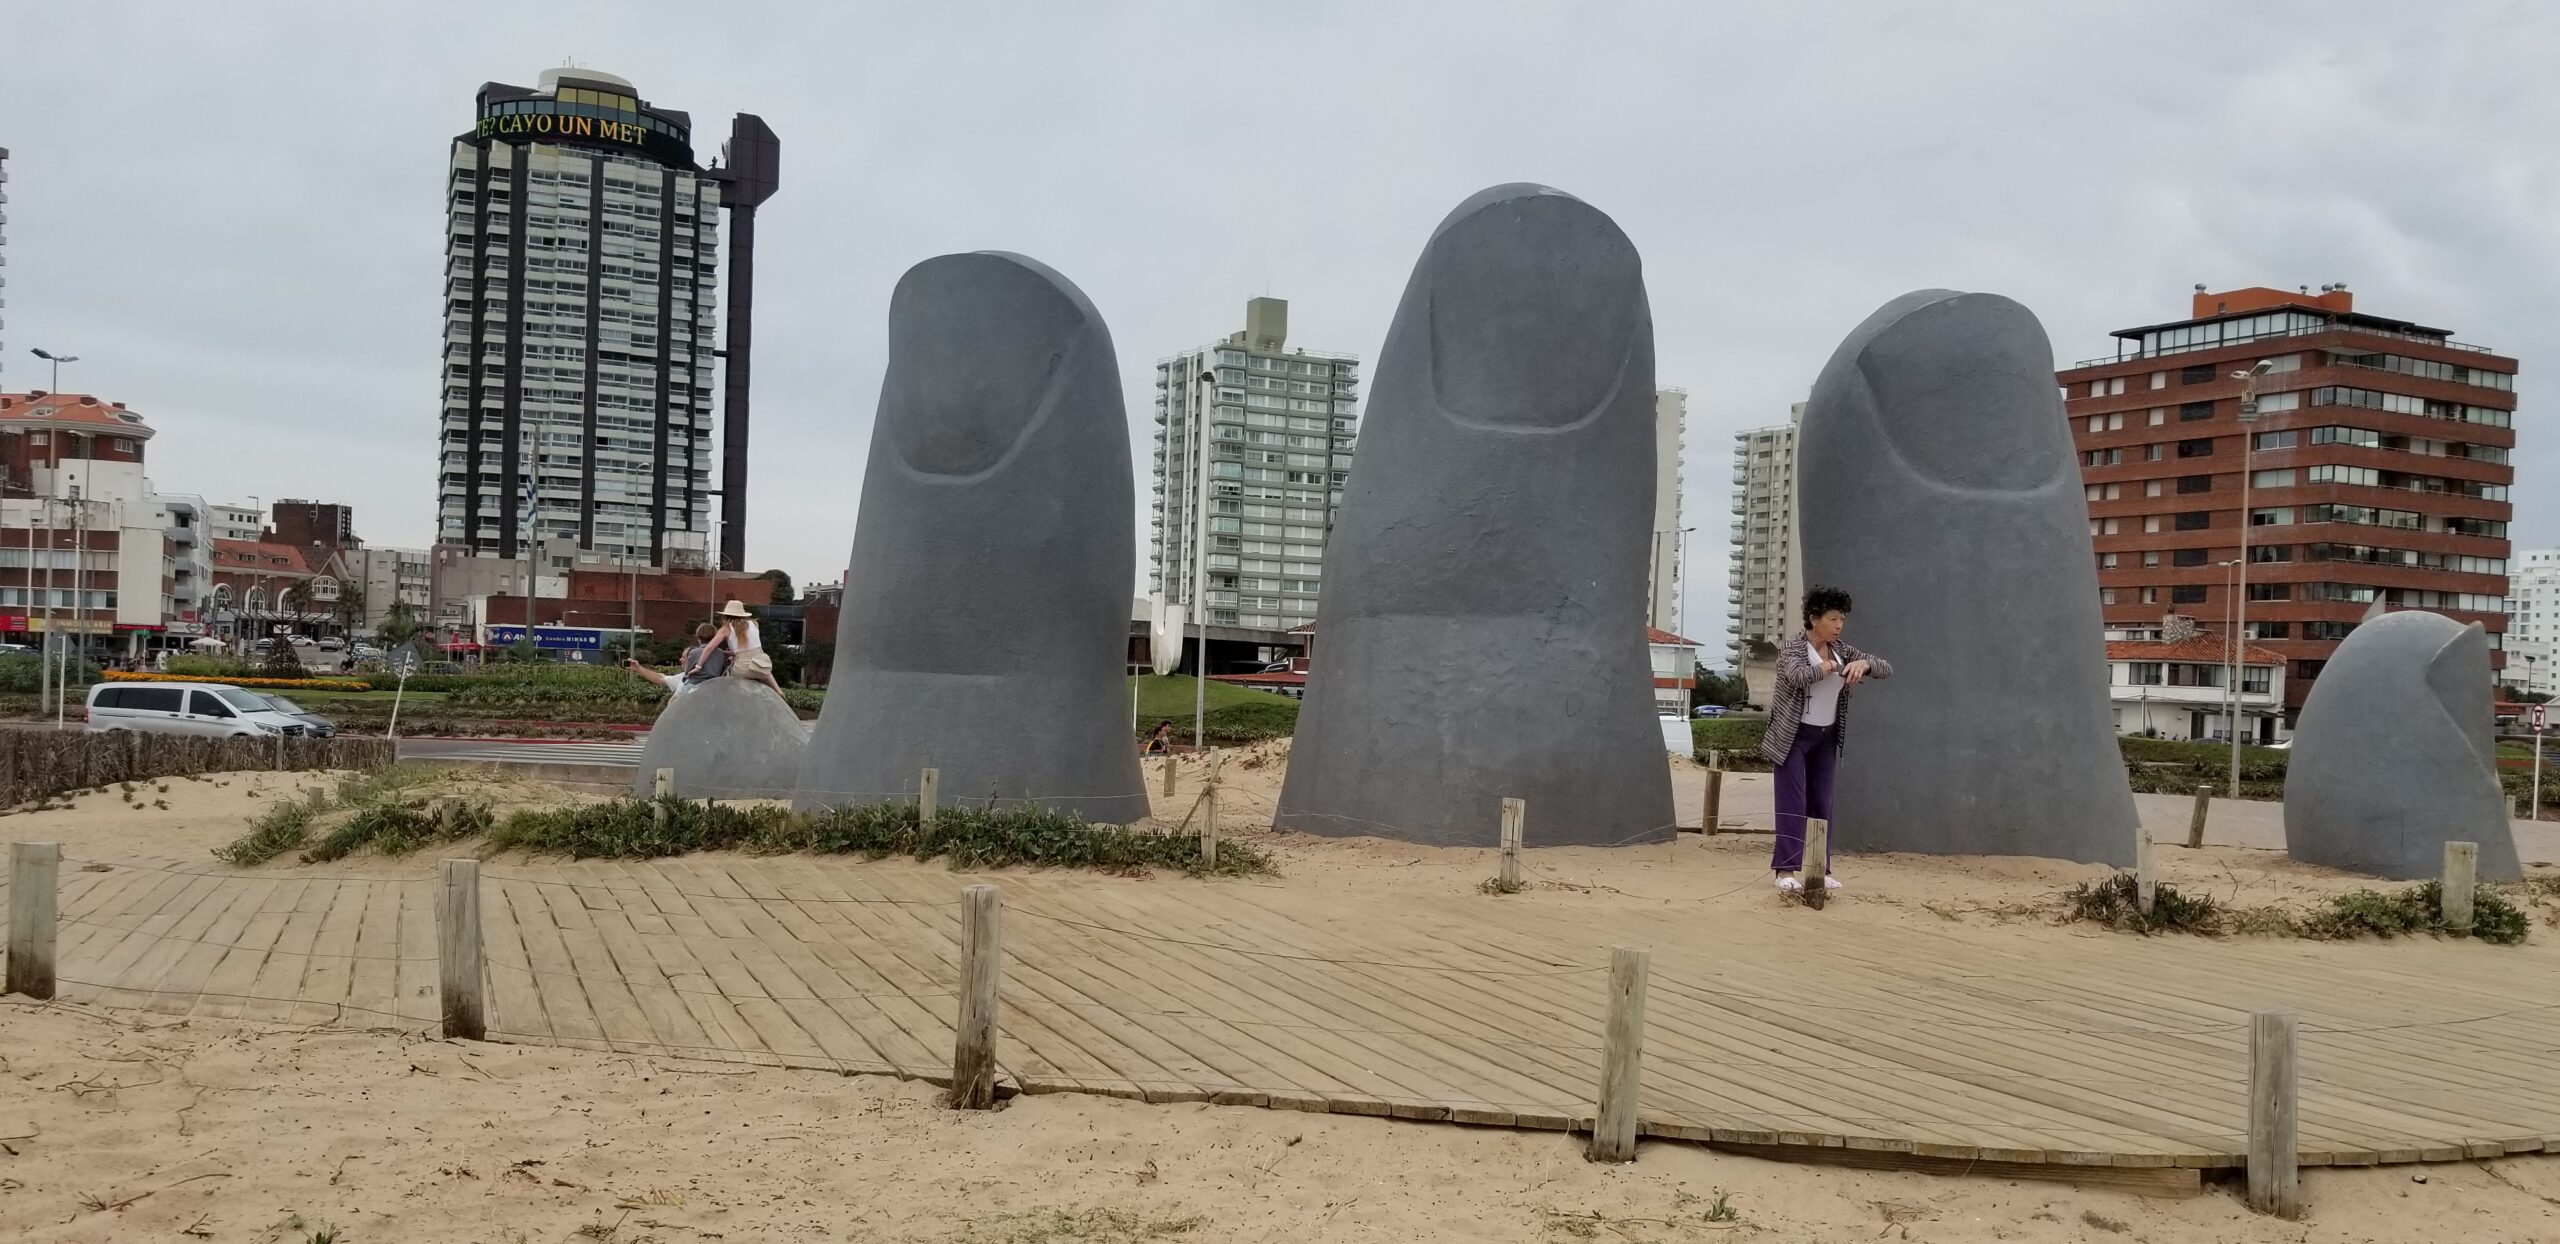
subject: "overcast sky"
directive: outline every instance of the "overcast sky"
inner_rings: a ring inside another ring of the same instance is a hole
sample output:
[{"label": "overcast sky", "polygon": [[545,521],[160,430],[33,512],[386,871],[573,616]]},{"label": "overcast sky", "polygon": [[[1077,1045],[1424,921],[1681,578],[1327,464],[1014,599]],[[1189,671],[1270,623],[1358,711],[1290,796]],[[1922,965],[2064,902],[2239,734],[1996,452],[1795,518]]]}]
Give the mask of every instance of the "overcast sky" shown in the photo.
[{"label": "overcast sky", "polygon": [[2361,310],[2433,324],[2521,359],[2516,544],[2560,544],[2560,454],[2541,411],[2542,368],[2559,362],[2560,93],[2551,90],[2560,5],[2391,3],[1467,4],[472,4],[0,4],[0,147],[10,148],[4,388],[44,385],[34,346],[81,355],[62,387],[126,402],[154,423],[154,483],[223,500],[296,496],[350,502],[368,542],[422,546],[433,538],[445,161],[484,80],[524,83],[565,60],[629,77],[652,103],[691,112],[707,160],[735,111],[760,113],[782,139],[782,190],[761,212],[751,562],[815,582],[842,574],[880,379],[886,298],[904,268],[935,254],[1000,247],[1038,257],[1080,284],[1110,321],[1136,436],[1151,430],[1152,361],[1239,328],[1247,296],[1288,298],[1294,344],[1374,358],[1417,251],[1445,211],[1484,185],[1528,179],[1565,188],[1613,215],[1644,254],[1662,384],[1690,391],[1686,501],[1695,536],[1685,631],[1722,642],[1731,432],[1782,420],[1843,334],[1881,302],[1920,286],[2002,292],[2039,313],[2063,362],[2111,353],[2108,330],[2183,316],[2190,287],[2351,283]]}]

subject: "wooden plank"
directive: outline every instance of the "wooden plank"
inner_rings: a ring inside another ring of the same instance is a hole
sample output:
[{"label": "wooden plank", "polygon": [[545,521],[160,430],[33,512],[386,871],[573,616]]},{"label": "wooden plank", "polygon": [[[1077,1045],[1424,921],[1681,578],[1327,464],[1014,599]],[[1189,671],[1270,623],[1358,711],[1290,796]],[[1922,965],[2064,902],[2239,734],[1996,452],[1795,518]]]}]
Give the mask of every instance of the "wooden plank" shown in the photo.
[{"label": "wooden plank", "polygon": [[249,1000],[241,1005],[241,1018],[270,1022],[294,1020],[301,1010],[297,1002],[312,961],[311,954],[330,907],[336,899],[339,883],[331,880],[303,879],[305,883],[296,895],[268,959],[260,966]]},{"label": "wooden plank", "polygon": [[587,899],[574,887],[553,876],[532,886],[544,903],[572,971],[603,1037],[609,1042],[653,1040],[652,1031],[643,1009],[619,971],[595,926],[596,918],[610,913],[589,910]]},{"label": "wooden plank", "polygon": [[2287,1219],[2300,1218],[2303,1207],[2299,1178],[2297,1127],[2299,1115],[2296,1075],[2296,1023],[2293,1014],[2263,1011],[2254,1017],[2252,1030],[2249,1147],[2247,1199],[2253,1209]]},{"label": "wooden plank", "polygon": [[343,1016],[340,1004],[347,1001],[358,934],[373,882],[340,880],[331,885],[335,892],[320,926],[298,996],[306,1005],[297,1008],[296,1022],[330,1024]]},{"label": "wooden plank", "polygon": [[[185,933],[195,941],[179,947],[177,957],[157,977],[147,982],[153,993],[147,1005],[155,1011],[182,1014],[199,1011],[211,972],[231,955],[279,883],[273,879],[244,877],[229,884],[229,901],[213,919]],[[205,908],[218,906],[210,901]]]},{"label": "wooden plank", "polygon": [[[586,1040],[612,1048],[597,1014],[591,1006],[571,956],[557,928],[544,887],[531,880],[519,880],[511,879],[497,883],[496,896],[502,896],[525,953],[525,965],[542,1023],[538,1031],[555,1040]],[[483,898],[484,916],[493,896],[484,879]]]},{"label": "wooden plank", "polygon": [[2081,1187],[2123,1190],[2146,1196],[2182,1199],[2202,1194],[2201,1172],[2193,1168],[2108,1166],[2020,1163],[1937,1157],[1842,1148],[1711,1142],[1709,1148],[1768,1160],[1874,1170],[1910,1171],[1934,1175],[2062,1183]]},{"label": "wooden plank", "polygon": [[594,868],[577,863],[557,868],[562,880],[578,887],[574,892],[594,915],[593,924],[615,975],[624,982],[640,1009],[647,1029],[641,1034],[653,1043],[680,1048],[711,1047],[709,1032],[699,1023],[672,981],[665,976],[660,959],[645,944],[641,918],[660,928],[667,924],[648,896],[623,891]]},{"label": "wooden plank", "polygon": [[758,1053],[780,1065],[834,1065],[752,970],[731,952],[732,947],[750,939],[730,911],[731,902],[711,896],[700,880],[682,871],[673,860],[622,865],[626,874],[651,877],[650,895],[673,928],[686,958],[696,963],[717,992],[721,1008],[710,1012],[715,1022],[731,1016],[744,1028],[723,1024],[723,1036],[743,1052]]},{"label": "wooden plank", "polygon": [[401,950],[399,933],[401,892],[407,882],[377,881],[368,883],[363,918],[359,921],[346,1001],[372,1013],[350,1015],[350,1021],[376,1026],[393,1023],[399,1003],[398,982]]},{"label": "wooden plank", "polygon": [[[590,873],[621,892],[625,909],[669,988],[675,992],[702,1033],[705,1044],[721,1052],[767,1056],[764,1038],[742,1013],[715,973],[744,976],[743,971],[724,959],[693,954],[694,941],[708,937],[686,899],[671,882],[653,868],[609,862],[587,866]],[[635,905],[645,903],[663,932],[647,932]]]},{"label": "wooden plank", "polygon": [[226,953],[205,979],[204,994],[194,1013],[213,1018],[236,1018],[246,1013],[258,988],[258,979],[273,959],[291,915],[310,881],[288,875],[276,876],[258,908],[235,941],[235,948]]}]

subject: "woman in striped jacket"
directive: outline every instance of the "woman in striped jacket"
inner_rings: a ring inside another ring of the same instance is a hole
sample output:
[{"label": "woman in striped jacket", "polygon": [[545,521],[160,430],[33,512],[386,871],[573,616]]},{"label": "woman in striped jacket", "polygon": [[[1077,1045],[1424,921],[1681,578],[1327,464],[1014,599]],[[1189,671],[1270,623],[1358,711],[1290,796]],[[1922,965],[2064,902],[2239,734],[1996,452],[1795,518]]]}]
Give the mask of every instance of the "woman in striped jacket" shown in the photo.
[{"label": "woman in striped jacket", "polygon": [[1804,861],[1805,818],[1831,819],[1834,777],[1843,742],[1850,691],[1865,679],[1890,677],[1889,662],[1840,642],[1852,601],[1841,589],[1817,586],[1808,593],[1804,607],[1805,632],[1779,646],[1773,700],[1759,753],[1775,766],[1776,838],[1771,861],[1778,889],[1798,890],[1820,870],[1820,885],[1838,889],[1825,860]]}]

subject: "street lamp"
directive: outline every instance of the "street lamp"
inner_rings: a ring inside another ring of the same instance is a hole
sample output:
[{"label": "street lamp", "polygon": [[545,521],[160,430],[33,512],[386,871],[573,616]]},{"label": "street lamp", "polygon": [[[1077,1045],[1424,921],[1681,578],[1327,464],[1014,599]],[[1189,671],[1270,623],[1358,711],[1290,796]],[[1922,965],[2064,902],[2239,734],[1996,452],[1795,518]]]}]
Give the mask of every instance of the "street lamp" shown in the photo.
[{"label": "street lamp", "polygon": [[30,350],[34,356],[47,361],[52,365],[52,378],[50,384],[50,391],[59,392],[59,369],[62,364],[79,362],[79,356],[59,355],[40,348]]},{"label": "street lamp", "polygon": [[1194,404],[1195,432],[1191,442],[1201,464],[1198,474],[1198,506],[1195,514],[1194,585],[1194,613],[1197,637],[1195,656],[1195,752],[1205,751],[1205,689],[1207,653],[1208,600],[1206,578],[1212,467],[1209,442],[1210,404],[1216,394],[1216,377],[1208,356],[1203,354],[1197,374],[1198,390]]},{"label": "street lamp", "polygon": [[2227,595],[2226,599],[2225,658],[2230,680],[2228,721],[2234,737],[2238,737],[2241,717],[2239,691],[2243,644],[2238,634],[2236,619],[2239,606],[2236,586],[2243,560],[2237,558],[2215,563],[2216,567],[2229,569],[2232,573],[2226,576]]},{"label": "street lamp", "polygon": [[[2242,384],[2237,414],[2242,449],[2240,479],[2239,560],[2242,564],[2235,570],[2233,642],[2238,645],[2245,630],[2246,563],[2249,556],[2248,542],[2252,518],[2249,506],[2251,435],[2249,427],[2258,417],[2256,382],[2275,368],[2273,359],[2261,359],[2246,371],[2231,373]],[[2241,741],[2235,715],[2231,751],[2229,797],[2239,798]]]}]

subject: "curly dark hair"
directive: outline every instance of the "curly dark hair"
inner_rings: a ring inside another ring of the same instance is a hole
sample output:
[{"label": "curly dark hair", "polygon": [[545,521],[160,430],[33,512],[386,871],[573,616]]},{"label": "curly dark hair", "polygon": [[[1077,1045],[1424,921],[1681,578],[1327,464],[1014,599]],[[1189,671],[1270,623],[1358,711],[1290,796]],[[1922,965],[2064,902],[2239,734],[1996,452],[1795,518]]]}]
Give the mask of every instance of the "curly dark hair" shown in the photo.
[{"label": "curly dark hair", "polygon": [[1806,596],[1803,609],[1804,621],[1808,626],[1827,613],[1837,611],[1845,615],[1851,611],[1852,603],[1849,594],[1838,588],[1815,584]]}]

